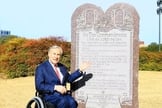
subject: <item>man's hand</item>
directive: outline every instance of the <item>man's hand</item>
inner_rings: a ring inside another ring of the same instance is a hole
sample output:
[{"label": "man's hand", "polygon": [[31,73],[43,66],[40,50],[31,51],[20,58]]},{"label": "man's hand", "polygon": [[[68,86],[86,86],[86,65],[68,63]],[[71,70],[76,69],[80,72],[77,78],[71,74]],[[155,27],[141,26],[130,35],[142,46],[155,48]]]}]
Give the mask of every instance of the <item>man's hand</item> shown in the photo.
[{"label": "man's hand", "polygon": [[91,63],[89,62],[83,62],[79,67],[80,71],[83,71],[90,67]]},{"label": "man's hand", "polygon": [[60,94],[65,94],[67,91],[65,87],[66,86],[59,85],[55,85],[54,90],[57,90],[55,91],[62,93]]}]

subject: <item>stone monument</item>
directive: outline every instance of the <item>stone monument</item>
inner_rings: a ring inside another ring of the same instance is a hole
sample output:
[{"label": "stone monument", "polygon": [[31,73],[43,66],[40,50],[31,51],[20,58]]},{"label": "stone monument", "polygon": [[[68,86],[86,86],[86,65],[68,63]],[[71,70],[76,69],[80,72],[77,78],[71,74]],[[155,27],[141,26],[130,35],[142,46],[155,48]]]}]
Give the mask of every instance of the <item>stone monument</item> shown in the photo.
[{"label": "stone monument", "polygon": [[137,12],[134,7],[126,3],[117,3],[113,5],[105,12],[100,8],[92,4],[87,3],[80,6],[75,10],[72,16],[72,21],[71,26],[72,26],[71,59],[71,71],[75,70],[79,65],[81,63],[85,61],[89,61],[92,63],[91,68],[87,69],[86,73],[90,73],[94,76],[86,82],[86,85],[76,91],[74,95],[79,104],[78,108],[138,108],[138,74],[139,42],[138,36],[139,34],[139,17]]}]

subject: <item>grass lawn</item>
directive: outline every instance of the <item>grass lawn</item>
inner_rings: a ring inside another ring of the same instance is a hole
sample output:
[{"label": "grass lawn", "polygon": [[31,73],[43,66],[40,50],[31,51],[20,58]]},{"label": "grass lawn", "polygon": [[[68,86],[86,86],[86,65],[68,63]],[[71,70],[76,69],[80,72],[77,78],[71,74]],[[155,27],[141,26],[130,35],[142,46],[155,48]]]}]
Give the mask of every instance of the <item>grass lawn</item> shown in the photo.
[{"label": "grass lawn", "polygon": [[162,72],[153,72],[145,71],[147,72],[143,71],[145,72],[139,72],[139,108],[162,108]]},{"label": "grass lawn", "polygon": [[[26,105],[29,100],[30,99],[35,95],[34,92],[35,92],[34,87],[34,77],[24,77],[24,78],[6,79],[0,79],[0,108],[25,108]],[[145,72],[140,71],[139,74],[139,108],[162,108],[162,72],[155,72],[143,71]]]}]

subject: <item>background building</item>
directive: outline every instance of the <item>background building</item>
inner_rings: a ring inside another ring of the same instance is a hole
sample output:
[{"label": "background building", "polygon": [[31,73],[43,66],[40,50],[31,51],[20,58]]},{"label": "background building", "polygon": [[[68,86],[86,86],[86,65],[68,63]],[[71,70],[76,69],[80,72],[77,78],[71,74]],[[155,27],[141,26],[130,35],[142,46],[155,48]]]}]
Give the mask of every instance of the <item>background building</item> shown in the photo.
[{"label": "background building", "polygon": [[11,32],[7,30],[0,30],[0,36],[4,36],[12,34],[11,33]]}]

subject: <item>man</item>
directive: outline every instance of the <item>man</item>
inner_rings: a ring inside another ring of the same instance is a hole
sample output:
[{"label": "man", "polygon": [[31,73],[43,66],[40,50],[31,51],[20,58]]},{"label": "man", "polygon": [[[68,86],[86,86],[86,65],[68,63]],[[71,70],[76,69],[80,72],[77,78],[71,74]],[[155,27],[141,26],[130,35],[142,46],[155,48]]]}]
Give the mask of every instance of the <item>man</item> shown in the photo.
[{"label": "man", "polygon": [[76,71],[70,74],[69,73],[67,69],[63,64],[59,63],[61,56],[63,52],[62,48],[58,46],[53,46],[49,48],[48,53],[48,60],[47,60],[42,63],[36,68],[35,77],[35,82],[36,90],[38,91],[42,91],[47,92],[49,93],[45,93],[43,99],[48,102],[52,103],[56,108],[77,108],[77,103],[73,97],[67,93],[67,88],[66,90],[65,84],[68,82],[72,82],[83,75],[83,71],[88,68],[90,64],[87,62],[88,63],[83,63]]}]

